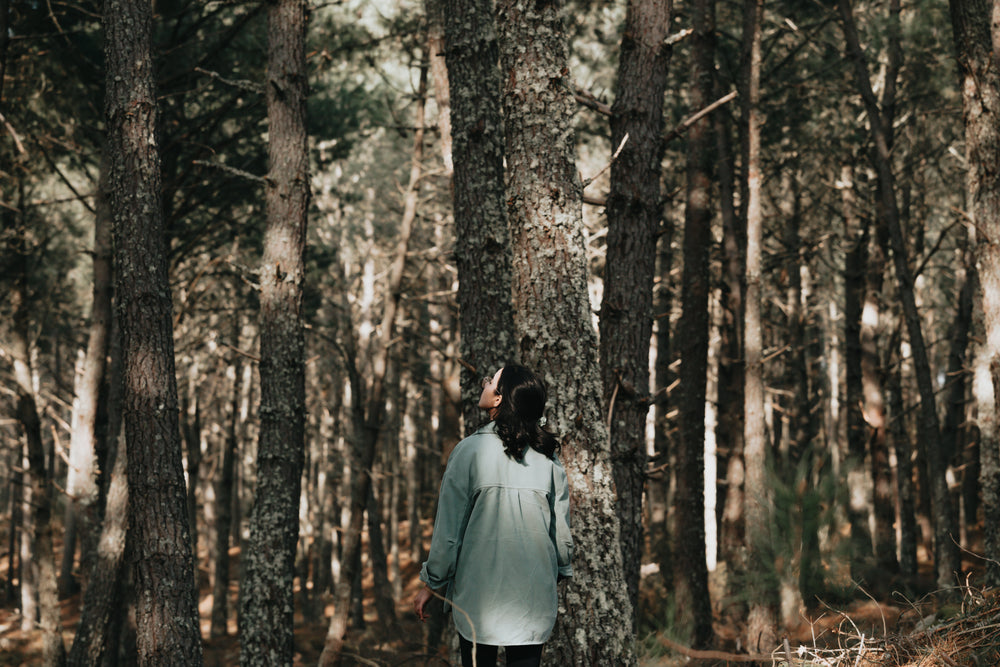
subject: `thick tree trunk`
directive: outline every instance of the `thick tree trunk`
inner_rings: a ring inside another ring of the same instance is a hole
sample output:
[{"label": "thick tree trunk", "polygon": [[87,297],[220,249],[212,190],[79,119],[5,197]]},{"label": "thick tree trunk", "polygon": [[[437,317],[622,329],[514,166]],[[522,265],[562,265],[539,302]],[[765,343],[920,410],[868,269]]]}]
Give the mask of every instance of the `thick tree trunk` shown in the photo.
[{"label": "thick tree trunk", "polygon": [[104,448],[99,446],[101,414],[106,409],[101,403],[107,396],[102,390],[104,385],[112,308],[111,236],[112,221],[106,202],[107,159],[103,158],[98,203],[96,208],[93,257],[93,288],[88,342],[82,372],[77,381],[67,485],[68,502],[66,506],[62,561],[59,576],[59,590],[61,598],[70,595],[74,587],[74,559],[77,537],[81,537],[81,570],[92,564],[89,551],[97,544],[90,535],[100,532],[99,451]]},{"label": "thick tree trunk", "polygon": [[960,568],[957,545],[951,539],[956,534],[946,476],[947,466],[940,448],[940,429],[936,406],[934,385],[919,312],[915,301],[913,273],[909,265],[909,255],[901,226],[890,153],[891,137],[887,133],[882,112],[873,92],[865,60],[860,45],[850,0],[838,0],[848,52],[854,62],[856,79],[867,113],[870,130],[875,147],[872,160],[877,174],[881,206],[889,232],[898,289],[906,324],[920,400],[918,436],[925,452],[931,492],[935,551],[936,581],[943,588],[954,586],[955,574]]},{"label": "thick tree trunk", "polygon": [[110,0],[104,7],[108,149],[111,153],[111,199],[114,216],[118,310],[123,345],[124,423],[128,454],[128,478],[131,503],[130,528],[135,546],[132,554],[137,605],[137,647],[140,665],[201,665],[202,653],[182,462],[172,330],[171,299],[160,197],[159,147],[156,138],[156,101],[151,47],[152,9],[146,0]]},{"label": "thick tree trunk", "polygon": [[549,423],[562,439],[562,457],[569,477],[573,510],[572,523],[575,544],[574,577],[562,588],[560,620],[545,653],[549,662],[574,666],[635,664],[630,604],[622,570],[621,549],[607,547],[619,542],[608,431],[602,411],[597,345],[588,296],[581,184],[576,170],[571,119],[574,106],[568,83],[567,43],[561,19],[564,9],[562,1],[539,3],[529,0],[500,0],[497,20],[502,75],[504,123],[506,138],[508,216],[511,223],[514,270],[515,331],[522,362],[538,371],[551,391],[551,404],[547,412]]},{"label": "thick tree trunk", "polygon": [[1000,127],[997,123],[1000,106],[1000,62],[997,55],[1000,42],[1000,9],[988,0],[952,0],[950,4],[954,37],[960,70],[965,126],[965,140],[969,166],[967,184],[972,205],[970,215],[977,231],[976,252],[979,286],[975,296],[977,304],[975,329],[981,342],[976,353],[974,389],[980,434],[980,477],[982,492],[986,585],[1000,586],[1000,167]]},{"label": "thick tree trunk", "polygon": [[309,10],[304,0],[279,0],[268,7],[268,57],[267,80],[269,178],[266,197],[267,223],[260,277],[260,430],[257,458],[257,483],[248,544],[244,554],[240,620],[241,665],[291,664],[294,657],[294,564],[298,540],[300,488],[304,462],[305,396],[305,349],[302,314],[302,303],[305,278],[304,256],[309,196],[308,151],[306,125],[307,72],[304,52]]},{"label": "thick tree trunk", "polygon": [[652,292],[656,258],[656,239],[662,215],[660,178],[663,149],[663,102],[670,51],[666,43],[673,0],[632,0],[628,3],[618,71],[618,93],[612,108],[611,125],[612,151],[626,141],[610,170],[610,189],[607,202],[608,233],[603,295],[600,314],[600,354],[604,404],[608,406],[611,447],[618,501],[615,507],[620,521],[623,566],[633,609],[637,608],[643,541],[642,501],[646,462],[646,420],[650,405],[649,358],[652,330]]},{"label": "thick tree trunk", "polygon": [[447,64],[450,95],[452,148],[454,166],[453,189],[461,344],[460,351],[464,364],[461,399],[466,434],[472,431],[482,422],[482,414],[477,405],[481,377],[491,374],[516,356],[511,299],[511,262],[510,235],[504,197],[503,128],[500,112],[500,73],[497,67],[498,53],[492,0],[433,0],[444,12],[445,59]]},{"label": "thick tree trunk", "polygon": [[126,474],[126,451],[119,447],[115,461],[108,492],[104,523],[93,568],[89,575],[79,625],[67,661],[68,667],[99,667],[109,650],[117,651],[116,635],[111,634],[114,617],[122,615],[121,582],[124,572],[124,557],[128,516],[128,492]]},{"label": "thick tree trunk", "polygon": [[[674,526],[674,586],[680,627],[691,634],[692,646],[704,648],[709,645],[713,636],[711,602],[709,594],[706,557],[704,495],[705,404],[708,357],[708,302],[711,278],[709,251],[711,242],[713,158],[712,151],[711,118],[702,118],[688,131],[687,180],[681,295],[682,313],[676,331],[680,346],[680,438],[678,443]],[[691,6],[693,33],[692,37],[691,102],[693,109],[701,109],[712,101],[714,89],[715,0],[700,0]]]},{"label": "thick tree trunk", "polygon": [[760,150],[760,119],[759,114],[761,51],[761,24],[763,16],[763,0],[745,0],[744,11],[741,93],[744,181],[742,185],[747,244],[746,255],[746,295],[744,317],[744,350],[745,366],[744,387],[745,533],[747,545],[747,575],[750,586],[745,646],[753,653],[769,653],[776,644],[777,602],[773,574],[774,563],[770,529],[772,512],[764,415],[763,347],[761,313],[762,291],[762,232]]}]

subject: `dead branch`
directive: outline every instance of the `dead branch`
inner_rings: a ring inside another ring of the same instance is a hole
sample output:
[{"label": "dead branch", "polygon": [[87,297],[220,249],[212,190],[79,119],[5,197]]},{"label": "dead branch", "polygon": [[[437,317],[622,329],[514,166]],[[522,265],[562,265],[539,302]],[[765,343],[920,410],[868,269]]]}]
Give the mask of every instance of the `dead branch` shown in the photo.
[{"label": "dead branch", "polygon": [[219,163],[202,160],[194,160],[193,164],[200,166],[215,168],[232,175],[237,176],[261,185],[266,185],[268,181],[267,177],[262,177],[243,170]]},{"label": "dead branch", "polygon": [[618,157],[629,139],[629,134],[626,133],[608,163],[592,177],[584,180],[582,186],[584,189],[589,185],[608,169]]},{"label": "dead branch", "polygon": [[577,86],[573,91],[574,99],[585,107],[592,109],[606,116],[611,116],[611,106],[599,100],[590,92]]},{"label": "dead branch", "polygon": [[732,91],[687,118],[664,136],[664,142],[667,143],[679,137],[696,122],[705,116],[711,113],[720,107],[736,98],[738,92]]}]

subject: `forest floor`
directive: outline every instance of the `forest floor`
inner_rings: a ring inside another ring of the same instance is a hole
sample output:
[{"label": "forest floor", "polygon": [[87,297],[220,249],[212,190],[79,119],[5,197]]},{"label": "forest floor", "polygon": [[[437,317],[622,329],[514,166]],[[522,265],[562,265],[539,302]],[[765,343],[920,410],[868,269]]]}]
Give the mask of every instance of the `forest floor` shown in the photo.
[{"label": "forest floor", "polygon": [[[1000,667],[1000,591],[982,592],[970,586],[945,606],[931,594],[915,599],[887,587],[873,595],[861,589],[836,603],[820,603],[800,612],[801,622],[784,633],[787,643],[777,649],[772,660],[757,662],[765,665],[799,667]],[[669,602],[655,568],[646,567],[641,590],[639,653],[642,667],[676,667],[693,664],[705,666],[751,664],[739,645],[746,618],[717,607],[715,620],[716,644],[711,651],[693,651],[673,641],[671,629],[657,619],[667,619]],[[425,648],[427,627],[418,621],[412,611],[412,597],[421,586],[418,579],[419,565],[405,561],[402,566],[403,594],[396,606],[401,633],[392,637],[376,617],[370,579],[365,582],[365,628],[352,628],[346,637],[344,665],[441,667],[456,664],[445,649],[431,655]],[[37,629],[22,631],[20,613],[9,602],[0,608],[0,667],[41,665],[41,633]],[[212,604],[208,573],[202,569],[199,580],[205,667],[231,667],[239,664],[239,648],[235,616],[237,585],[232,583],[228,636],[216,638],[209,637],[209,620]],[[297,613],[295,666],[315,666],[323,649],[328,620],[332,612],[332,596],[322,596],[323,616],[308,619]],[[68,651],[80,616],[82,595],[78,593],[62,602],[63,638]],[[0,567],[0,581],[6,581],[5,561]]]}]

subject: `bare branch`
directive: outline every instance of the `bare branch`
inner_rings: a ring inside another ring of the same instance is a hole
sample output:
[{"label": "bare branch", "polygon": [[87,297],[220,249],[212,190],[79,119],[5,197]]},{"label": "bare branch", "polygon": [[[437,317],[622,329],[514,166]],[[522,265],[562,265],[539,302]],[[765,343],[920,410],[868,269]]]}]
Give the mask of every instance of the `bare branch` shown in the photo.
[{"label": "bare branch", "polygon": [[690,116],[665,135],[664,142],[667,143],[680,136],[695,123],[703,117],[736,98],[738,92],[732,91]]},{"label": "bare branch", "polygon": [[590,92],[577,86],[573,91],[574,99],[583,105],[607,116],[611,116],[611,106],[599,100]]},{"label": "bare branch", "polygon": [[259,95],[264,94],[264,86],[254,81],[243,79],[228,79],[216,72],[204,69],[196,66],[195,71],[208,76],[226,85]]},{"label": "bare branch", "polygon": [[220,163],[202,160],[194,160],[192,164],[208,167],[215,168],[235,176],[240,177],[261,185],[266,185],[269,179]]},{"label": "bare branch", "polygon": [[626,133],[608,163],[598,172],[593,177],[584,180],[582,186],[584,189],[588,186],[609,168],[620,154],[629,139],[629,134]]}]

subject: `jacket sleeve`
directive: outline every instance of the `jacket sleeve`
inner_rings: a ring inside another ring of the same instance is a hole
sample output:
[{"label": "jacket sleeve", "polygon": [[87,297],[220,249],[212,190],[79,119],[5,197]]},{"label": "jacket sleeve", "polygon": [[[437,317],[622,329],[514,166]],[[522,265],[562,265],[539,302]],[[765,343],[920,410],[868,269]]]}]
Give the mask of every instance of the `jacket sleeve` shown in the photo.
[{"label": "jacket sleeve", "polygon": [[550,536],[556,548],[559,578],[573,576],[572,561],[574,547],[570,527],[570,498],[568,482],[566,472],[558,460],[553,467],[554,496],[552,525],[550,529]]},{"label": "jacket sleeve", "polygon": [[451,584],[454,578],[458,554],[461,546],[465,519],[470,498],[470,485],[466,442],[462,441],[450,455],[441,484],[430,549],[427,560],[423,563],[420,574],[420,579],[434,590]]}]

